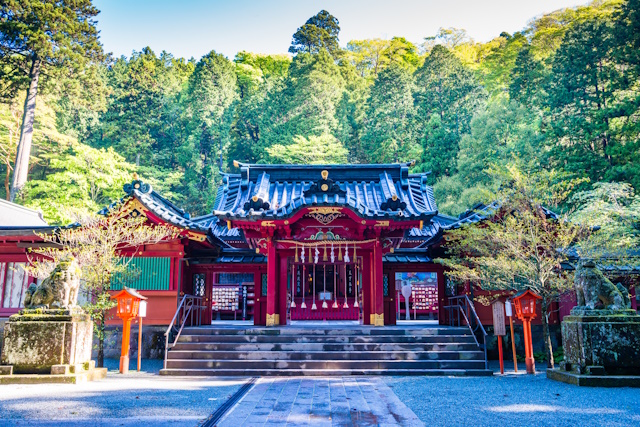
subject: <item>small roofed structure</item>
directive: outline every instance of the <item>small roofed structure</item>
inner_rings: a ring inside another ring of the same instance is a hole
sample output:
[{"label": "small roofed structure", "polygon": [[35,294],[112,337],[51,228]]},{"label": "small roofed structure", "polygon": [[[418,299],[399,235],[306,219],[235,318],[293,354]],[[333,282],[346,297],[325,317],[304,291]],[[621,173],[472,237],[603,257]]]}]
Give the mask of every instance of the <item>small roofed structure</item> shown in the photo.
[{"label": "small roofed structure", "polygon": [[0,199],[0,227],[14,227],[18,226],[25,227],[39,227],[48,225],[44,219],[41,212],[4,200]]}]

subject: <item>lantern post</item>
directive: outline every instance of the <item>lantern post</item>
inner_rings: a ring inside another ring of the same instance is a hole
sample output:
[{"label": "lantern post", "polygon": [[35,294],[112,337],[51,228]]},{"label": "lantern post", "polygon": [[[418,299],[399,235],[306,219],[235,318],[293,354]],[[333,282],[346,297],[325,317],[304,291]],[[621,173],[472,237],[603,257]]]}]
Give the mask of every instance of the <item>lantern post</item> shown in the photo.
[{"label": "lantern post", "polygon": [[505,308],[506,314],[509,318],[510,326],[511,341],[513,358],[514,367],[514,371],[517,373],[518,372],[517,363],[516,349],[514,336],[513,319],[513,314],[511,301],[508,298],[505,304]]},{"label": "lantern post", "polygon": [[117,299],[117,316],[123,320],[122,344],[119,371],[123,374],[128,373],[129,367],[130,334],[131,322],[138,314],[141,300],[147,300],[147,298],[138,293],[135,289],[124,287],[120,292],[112,296],[112,299]]},{"label": "lantern post", "polygon": [[531,320],[536,317],[536,301],[543,298],[529,290],[526,290],[513,297],[513,305],[514,305],[517,317],[523,322],[523,326],[525,346],[525,358],[526,370],[528,374],[535,374],[535,361],[533,355],[531,329]]},{"label": "lantern post", "polygon": [[141,300],[140,302],[138,316],[139,321],[138,336],[138,341],[137,364],[137,371],[141,371],[141,361],[142,339],[142,328],[143,318],[146,317],[147,309],[147,300]]}]

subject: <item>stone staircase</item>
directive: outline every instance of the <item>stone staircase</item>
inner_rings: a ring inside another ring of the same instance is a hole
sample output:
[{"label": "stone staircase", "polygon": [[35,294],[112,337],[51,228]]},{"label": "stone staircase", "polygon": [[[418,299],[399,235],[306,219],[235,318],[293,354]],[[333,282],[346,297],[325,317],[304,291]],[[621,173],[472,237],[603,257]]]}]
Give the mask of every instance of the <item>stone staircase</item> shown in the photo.
[{"label": "stone staircase", "polygon": [[401,326],[378,328],[362,326],[323,326],[291,326],[274,328],[230,326],[185,327],[175,346],[169,349],[165,368],[160,371],[160,375],[225,376],[292,376],[393,375],[492,375],[492,371],[486,369],[484,352],[478,346],[467,327],[431,326],[427,327]]}]

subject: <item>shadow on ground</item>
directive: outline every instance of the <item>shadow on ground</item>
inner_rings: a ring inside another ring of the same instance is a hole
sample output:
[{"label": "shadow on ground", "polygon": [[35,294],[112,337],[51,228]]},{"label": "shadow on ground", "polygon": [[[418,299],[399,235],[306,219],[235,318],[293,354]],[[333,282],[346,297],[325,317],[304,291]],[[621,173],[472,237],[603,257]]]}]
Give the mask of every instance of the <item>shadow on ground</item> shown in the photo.
[{"label": "shadow on ground", "polygon": [[98,425],[131,426],[168,426],[179,425],[196,426],[213,412],[243,384],[246,379],[234,378],[180,378],[162,377],[156,374],[162,365],[162,361],[153,360],[145,361],[142,366],[144,372],[135,372],[135,366],[127,376],[117,373],[118,361],[114,359],[105,360],[105,365],[109,370],[107,379],[81,384],[53,384],[0,386],[0,426],[71,426]]},{"label": "shadow on ground", "polygon": [[[493,377],[394,377],[385,379],[387,383],[401,400],[428,426],[450,426],[457,425],[474,426],[497,425],[573,426],[640,426],[640,389],[622,388],[616,389],[579,387],[548,380],[542,366],[537,375],[515,374],[511,363],[506,363],[504,376],[497,374]],[[499,371],[497,364],[491,363],[490,368]]]}]

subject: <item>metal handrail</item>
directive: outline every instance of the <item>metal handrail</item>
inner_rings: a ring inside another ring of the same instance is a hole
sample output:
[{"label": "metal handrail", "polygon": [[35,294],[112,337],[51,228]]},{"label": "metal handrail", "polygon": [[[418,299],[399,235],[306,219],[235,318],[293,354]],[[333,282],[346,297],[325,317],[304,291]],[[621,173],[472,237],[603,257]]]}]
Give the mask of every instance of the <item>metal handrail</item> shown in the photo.
[{"label": "metal handrail", "polygon": [[[460,315],[462,314],[462,318],[469,328],[476,343],[484,351],[485,357],[485,368],[488,369],[488,364],[486,340],[487,333],[481,322],[479,317],[476,312],[474,305],[467,295],[449,297],[449,305],[443,307],[449,311],[449,322],[450,326],[462,326]],[[454,322],[453,310],[457,310],[457,325],[454,325],[455,321]],[[477,335],[482,335],[482,342],[481,344]]]},{"label": "metal handrail", "polygon": [[[166,370],[168,352],[170,348],[169,345],[170,336],[174,327],[176,327],[176,321],[180,324],[179,328],[171,347],[175,346],[179,338],[186,323],[187,319],[190,319],[190,326],[200,326],[201,324],[202,310],[204,307],[201,302],[204,297],[185,294],[180,302],[174,315],[165,333],[165,343],[164,368]],[[195,325],[194,322],[194,313],[195,315]]]}]

